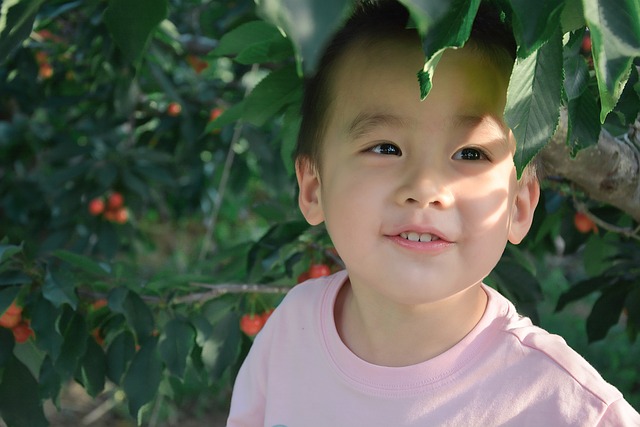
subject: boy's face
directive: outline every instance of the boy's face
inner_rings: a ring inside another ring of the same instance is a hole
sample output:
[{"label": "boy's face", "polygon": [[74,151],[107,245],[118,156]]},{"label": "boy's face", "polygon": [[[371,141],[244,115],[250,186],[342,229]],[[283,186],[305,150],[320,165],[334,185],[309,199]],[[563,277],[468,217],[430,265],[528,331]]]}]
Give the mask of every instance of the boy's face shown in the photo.
[{"label": "boy's face", "polygon": [[347,268],[352,285],[397,303],[410,305],[439,301],[480,283],[497,263],[508,240],[518,244],[529,229],[539,192],[537,182],[518,183],[512,158],[515,148],[512,135],[502,121],[509,70],[500,68],[478,51],[468,48],[445,52],[437,68],[432,90],[425,101],[420,101],[416,72],[422,66],[423,56],[417,40],[407,38],[353,46],[339,62],[332,80],[331,106],[325,130],[319,172],[302,161],[297,164],[301,210],[311,224],[326,222],[327,229]]}]

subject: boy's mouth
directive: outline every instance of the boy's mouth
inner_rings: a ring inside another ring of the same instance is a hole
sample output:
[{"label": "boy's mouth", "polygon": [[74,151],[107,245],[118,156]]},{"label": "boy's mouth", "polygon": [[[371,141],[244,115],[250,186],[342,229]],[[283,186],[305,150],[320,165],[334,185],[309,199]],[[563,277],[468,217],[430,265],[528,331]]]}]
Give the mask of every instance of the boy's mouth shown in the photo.
[{"label": "boy's mouth", "polygon": [[404,238],[404,239],[416,242],[429,242],[439,240],[441,239],[437,236],[432,234],[427,233],[407,232],[400,233],[400,237]]}]

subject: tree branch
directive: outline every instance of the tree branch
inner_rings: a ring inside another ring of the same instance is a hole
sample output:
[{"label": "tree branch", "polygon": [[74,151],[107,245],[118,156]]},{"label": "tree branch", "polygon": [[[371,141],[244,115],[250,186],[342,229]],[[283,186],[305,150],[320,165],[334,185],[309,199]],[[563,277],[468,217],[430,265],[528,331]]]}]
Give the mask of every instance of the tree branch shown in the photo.
[{"label": "tree branch", "polygon": [[640,119],[637,120],[627,136],[628,141],[614,138],[605,131],[601,132],[598,143],[579,152],[573,160],[570,156],[569,149],[565,143],[567,134],[567,113],[563,110],[558,129],[547,146],[541,151],[540,156],[547,174],[564,177],[582,189],[592,199],[612,205],[629,214],[635,221],[640,222],[640,150]]}]

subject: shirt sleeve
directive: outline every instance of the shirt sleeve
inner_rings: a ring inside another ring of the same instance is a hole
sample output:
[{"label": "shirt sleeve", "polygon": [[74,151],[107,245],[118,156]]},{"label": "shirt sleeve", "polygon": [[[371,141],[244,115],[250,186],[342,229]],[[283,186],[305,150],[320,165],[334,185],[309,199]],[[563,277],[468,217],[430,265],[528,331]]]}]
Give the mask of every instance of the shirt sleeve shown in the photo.
[{"label": "shirt sleeve", "polygon": [[610,404],[597,426],[606,427],[640,427],[640,415],[625,399],[620,399]]}]

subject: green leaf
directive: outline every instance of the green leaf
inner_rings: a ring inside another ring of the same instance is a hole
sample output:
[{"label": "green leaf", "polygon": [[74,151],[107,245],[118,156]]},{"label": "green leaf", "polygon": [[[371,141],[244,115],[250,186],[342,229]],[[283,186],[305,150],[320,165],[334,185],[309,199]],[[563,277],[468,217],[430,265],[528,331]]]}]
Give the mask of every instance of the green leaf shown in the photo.
[{"label": "green leaf", "polygon": [[320,2],[316,0],[256,0],[258,13],[267,21],[284,31],[291,40],[306,73],[311,73],[316,69],[322,49],[326,43],[348,15],[354,3],[346,0],[327,0]]},{"label": "green leaf", "polygon": [[139,343],[150,337],[155,327],[155,323],[152,312],[138,294],[133,291],[122,288],[116,288],[110,292],[108,299],[110,308],[116,313],[124,314],[128,324],[131,326],[135,333]]},{"label": "green leaf", "polygon": [[632,324],[637,328],[640,329],[640,286],[636,286],[636,288],[630,291],[625,302],[625,306],[627,309],[628,321]]},{"label": "green leaf", "polygon": [[69,304],[75,310],[79,301],[75,291],[74,284],[68,274],[65,273],[59,270],[55,271],[49,267],[47,267],[43,290],[43,295],[57,307],[59,307],[64,304]]},{"label": "green leaf", "polygon": [[106,370],[106,360],[105,353],[97,342],[90,336],[86,340],[86,350],[80,361],[76,375],[76,379],[82,384],[89,395],[95,397],[104,390]]},{"label": "green leaf", "polygon": [[40,369],[38,382],[39,384],[40,395],[42,399],[51,399],[58,407],[58,397],[62,387],[62,379],[58,372],[55,369],[54,364],[50,355],[47,355],[42,362]]},{"label": "green leaf", "polygon": [[529,0],[510,0],[510,4],[513,12],[513,23],[514,34],[518,47],[518,57],[525,58],[538,49],[545,43],[560,26],[564,2],[557,0],[539,0],[533,3]]},{"label": "green leaf", "polygon": [[27,367],[13,355],[5,366],[0,383],[0,416],[9,427],[47,427],[48,423],[44,415],[42,403],[39,393],[37,382]]},{"label": "green leaf", "polygon": [[292,64],[291,66],[286,66],[272,72],[257,84],[244,101],[244,105],[243,118],[250,123],[259,126],[263,125],[287,105],[297,100],[301,97],[301,82],[296,72],[295,68]]},{"label": "green leaf", "polygon": [[194,318],[194,324],[198,333],[197,342],[202,347],[201,358],[206,369],[214,380],[220,378],[224,371],[233,365],[238,356],[241,336],[238,325],[239,321],[239,317],[236,312],[227,310],[224,306],[221,311],[214,316],[215,318],[209,320],[203,316]]},{"label": "green leaf", "polygon": [[174,318],[167,323],[164,328],[162,337],[159,344],[159,349],[161,357],[171,374],[182,379],[187,365],[187,359],[194,345],[196,333],[193,327],[185,320],[181,318]]},{"label": "green leaf", "polygon": [[223,35],[217,47],[212,51],[210,55],[217,56],[236,56],[235,60],[240,63],[245,64],[250,64],[268,62],[276,62],[294,54],[290,43],[277,28],[264,21],[253,21],[241,25],[234,29]]},{"label": "green leaf", "polygon": [[104,15],[104,21],[113,38],[127,61],[134,63],[139,62],[144,52],[153,32],[157,27],[168,16],[168,0],[138,0],[134,1],[124,0],[110,0]]},{"label": "green leaf", "polygon": [[629,289],[625,284],[619,283],[606,289],[594,304],[586,322],[587,336],[590,343],[603,339],[611,327],[618,323]]},{"label": "green leaf", "polygon": [[576,155],[578,151],[593,145],[597,144],[601,131],[601,127],[598,118],[598,108],[597,101],[591,91],[585,90],[578,98],[570,100],[568,106],[568,121],[567,144],[571,150],[570,152],[572,156]]},{"label": "green leaf", "polygon": [[[2,368],[9,362],[13,354],[15,342],[12,332],[8,329],[4,328],[0,328],[0,373],[2,372]],[[1,374],[0,376],[0,382],[1,380]]]},{"label": "green leaf", "polygon": [[62,344],[63,338],[57,329],[58,319],[62,311],[61,309],[56,307],[49,301],[42,296],[39,296],[35,303],[30,307],[31,315],[31,326],[35,333],[36,337],[36,343],[39,348],[50,355],[54,361],[58,358]]},{"label": "green leaf", "polygon": [[542,290],[539,282],[535,276],[526,268],[509,256],[505,255],[501,259],[492,272],[489,277],[497,282],[497,289],[511,300],[522,314],[526,315],[532,319],[534,323],[538,323],[539,318],[537,310],[537,304],[542,300]]},{"label": "green leaf", "polygon": [[248,255],[247,262],[248,270],[253,277],[258,276],[261,271],[268,271],[275,262],[280,258],[280,254],[286,244],[298,239],[301,234],[309,228],[309,224],[304,221],[291,221],[274,225],[260,240],[253,245]]},{"label": "green leaf", "polygon": [[157,348],[157,341],[155,338],[148,340],[142,344],[140,349],[135,355],[123,380],[123,388],[129,401],[129,411],[132,416],[137,417],[141,408],[156,396],[162,377],[162,365]]},{"label": "green leaf", "polygon": [[556,34],[543,46],[533,54],[526,58],[518,58],[513,69],[507,95],[507,103],[505,109],[505,121],[512,130],[516,141],[516,153],[514,159],[519,178],[528,163],[548,142],[555,130],[558,123],[561,102],[562,76],[562,36],[559,29]]},{"label": "green leaf", "polygon": [[398,0],[409,10],[413,23],[421,35],[427,34],[429,30],[442,20],[451,12],[452,2],[448,0]]},{"label": "green leaf", "polygon": [[[0,286],[7,286],[27,284],[33,281],[30,277],[21,271],[15,270],[8,270],[0,273]],[[0,308],[0,312],[2,311]]]},{"label": "green leaf", "polygon": [[603,124],[607,115],[615,106],[623,90],[630,73],[634,57],[640,56],[640,3],[636,0],[620,0],[613,6],[606,0],[583,0],[585,18],[591,34],[594,65],[597,77],[601,101],[600,120]]},{"label": "green leaf", "polygon": [[579,98],[588,87],[590,76],[587,62],[580,52],[581,45],[584,34],[584,31],[580,31],[575,34],[573,34],[569,42],[565,47],[563,51],[564,83],[564,89],[569,101]]},{"label": "green leaf", "polygon": [[[481,0],[458,0],[442,1],[433,3],[438,7],[441,18],[426,27],[426,32],[422,34],[422,46],[426,59],[423,69],[418,72],[421,98],[425,99],[431,89],[434,71],[442,55],[447,48],[462,47],[469,37],[478,8]],[[409,8],[412,18],[418,23],[433,20],[424,13],[433,7],[426,4],[432,1],[422,0],[405,0],[405,4],[413,4]],[[445,13],[444,7],[449,8]]]},{"label": "green leaf", "polygon": [[99,276],[107,276],[110,272],[101,265],[89,258],[66,250],[59,249],[53,252],[53,255],[71,265],[91,274]]},{"label": "green leaf", "polygon": [[17,286],[11,286],[0,290],[0,314],[3,314],[19,294],[21,288]]},{"label": "green leaf", "polygon": [[0,65],[10,59],[13,53],[31,33],[39,7],[44,3],[44,0],[4,0],[0,5]]},{"label": "green leaf", "polygon": [[135,354],[135,340],[133,334],[128,331],[123,331],[112,340],[107,351],[107,377],[116,384],[120,385],[124,373]]},{"label": "green leaf", "polygon": [[568,303],[581,299],[590,294],[610,284],[611,284],[611,279],[607,277],[599,276],[597,277],[591,278],[577,283],[561,295],[557,303],[555,310],[558,311],[562,310]]},{"label": "green leaf", "polygon": [[63,340],[59,355],[54,364],[56,371],[60,373],[63,378],[68,378],[72,377],[86,349],[86,340],[88,333],[86,323],[81,314],[72,311],[66,305],[64,315],[69,316],[69,321],[65,323],[61,321],[60,330]]},{"label": "green leaf", "polygon": [[576,30],[580,28],[585,26],[584,15],[582,5],[582,0],[564,0],[565,5],[562,12],[561,17],[561,26],[563,33],[568,33]]},{"label": "green leaf", "polygon": [[280,156],[289,176],[293,176],[295,172],[293,156],[296,146],[297,140],[302,118],[299,113],[300,109],[300,104],[294,103],[285,111],[281,133]]},{"label": "green leaf", "polygon": [[0,264],[4,263],[6,261],[23,250],[22,245],[19,246],[13,245],[0,244]]}]

